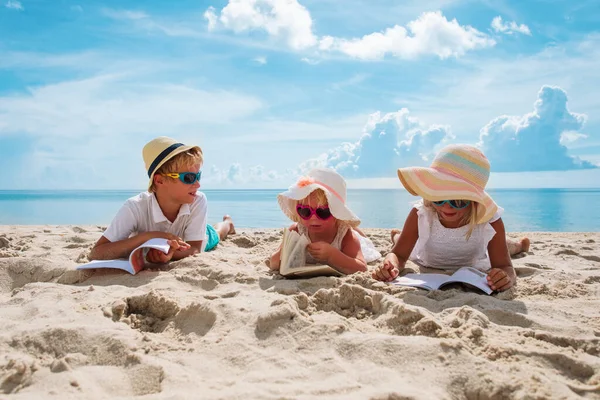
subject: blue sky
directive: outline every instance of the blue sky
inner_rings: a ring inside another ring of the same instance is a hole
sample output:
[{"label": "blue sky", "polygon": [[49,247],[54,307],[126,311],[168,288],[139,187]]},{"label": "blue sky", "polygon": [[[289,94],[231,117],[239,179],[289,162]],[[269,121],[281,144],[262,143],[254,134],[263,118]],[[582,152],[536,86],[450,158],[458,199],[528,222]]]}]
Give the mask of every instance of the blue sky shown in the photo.
[{"label": "blue sky", "polygon": [[492,163],[491,187],[599,187],[600,171],[600,4],[594,1],[542,0],[525,2],[498,0],[261,0],[102,2],[2,0],[0,11],[0,168],[0,189],[121,189],[144,188],[146,182],[141,153],[144,143],[161,134],[201,146],[205,154],[203,188],[286,187],[310,166],[333,166],[348,178],[351,187],[399,187],[394,170],[406,165],[428,165],[436,151],[448,142],[480,145]]}]

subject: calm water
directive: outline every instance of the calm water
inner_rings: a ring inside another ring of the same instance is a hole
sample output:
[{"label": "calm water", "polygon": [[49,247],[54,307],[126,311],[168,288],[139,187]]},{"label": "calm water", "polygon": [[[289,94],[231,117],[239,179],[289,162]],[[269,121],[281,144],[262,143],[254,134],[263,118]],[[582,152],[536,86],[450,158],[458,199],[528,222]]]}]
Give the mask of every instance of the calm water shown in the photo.
[{"label": "calm water", "polygon": [[[600,231],[600,189],[501,189],[488,191],[498,204],[505,208],[504,221],[508,231]],[[45,225],[74,224],[108,224],[126,199],[139,193],[135,191],[0,191],[0,225],[27,224]],[[231,214],[238,227],[280,227],[289,223],[278,207],[276,197],[280,190],[204,190],[209,202],[209,222],[213,223],[221,219],[223,214]],[[397,227],[401,228],[413,202],[418,199],[399,189],[355,189],[348,192],[348,205],[363,221],[361,226],[386,228]]]}]

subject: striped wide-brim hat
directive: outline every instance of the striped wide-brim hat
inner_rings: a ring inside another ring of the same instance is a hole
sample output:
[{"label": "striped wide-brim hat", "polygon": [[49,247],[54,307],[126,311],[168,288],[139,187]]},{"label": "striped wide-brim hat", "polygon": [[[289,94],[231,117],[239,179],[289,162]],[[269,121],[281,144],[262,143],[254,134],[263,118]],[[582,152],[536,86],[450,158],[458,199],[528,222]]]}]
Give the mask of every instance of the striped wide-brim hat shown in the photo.
[{"label": "striped wide-brim hat", "polygon": [[468,145],[448,145],[437,154],[430,167],[411,167],[398,169],[398,177],[407,191],[414,195],[430,201],[455,200],[469,200],[477,203],[477,224],[484,223],[490,220],[497,211],[498,206],[484,189],[489,179],[490,169],[490,163],[483,153],[476,147]]}]

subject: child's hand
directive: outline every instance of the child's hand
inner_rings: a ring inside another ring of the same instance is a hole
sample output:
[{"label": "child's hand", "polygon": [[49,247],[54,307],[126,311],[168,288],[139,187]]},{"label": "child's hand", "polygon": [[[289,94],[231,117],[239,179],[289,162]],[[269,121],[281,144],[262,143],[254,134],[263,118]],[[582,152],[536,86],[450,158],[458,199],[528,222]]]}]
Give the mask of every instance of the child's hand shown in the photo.
[{"label": "child's hand", "polygon": [[319,241],[321,242],[317,242],[308,244],[307,249],[310,255],[318,261],[328,263],[331,256],[333,250],[335,250],[331,245],[325,242]]},{"label": "child's hand", "polygon": [[146,260],[151,263],[165,263],[169,262],[172,258],[175,251],[184,251],[189,249],[190,245],[180,239],[172,239],[167,241],[170,246],[168,254],[166,254],[159,250],[155,249],[150,249],[146,256]]},{"label": "child's hand", "polygon": [[398,276],[400,271],[393,261],[386,257],[382,265],[378,267],[373,271],[372,276],[374,279],[386,282],[392,281]]},{"label": "child's hand", "polygon": [[489,272],[487,276],[487,282],[491,289],[495,291],[504,291],[512,287],[513,283],[509,276],[508,276],[506,272],[501,269],[497,268],[492,268]]}]

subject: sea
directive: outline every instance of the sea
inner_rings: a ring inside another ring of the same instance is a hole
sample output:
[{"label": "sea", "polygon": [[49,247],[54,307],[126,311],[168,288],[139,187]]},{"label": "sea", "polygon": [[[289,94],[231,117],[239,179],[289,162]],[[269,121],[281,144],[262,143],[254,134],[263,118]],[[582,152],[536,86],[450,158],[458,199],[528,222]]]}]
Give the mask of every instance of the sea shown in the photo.
[{"label": "sea", "polygon": [[[555,232],[600,232],[600,189],[494,189],[487,191],[504,210],[503,219],[508,232],[542,231]],[[127,199],[138,194],[136,190],[60,191],[44,190],[30,191],[0,190],[0,225],[93,225],[106,226]],[[219,222],[225,213],[231,215],[238,228],[279,228],[290,223],[278,207],[276,197],[282,190],[265,189],[243,190],[210,190],[202,190],[207,197],[209,205],[209,223]],[[347,204],[362,220],[361,228],[401,228],[412,206],[417,199],[402,189],[349,189]]]}]

